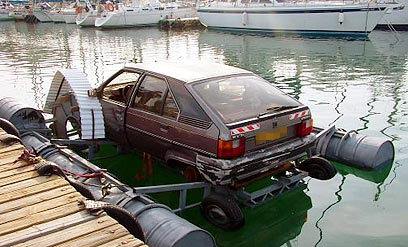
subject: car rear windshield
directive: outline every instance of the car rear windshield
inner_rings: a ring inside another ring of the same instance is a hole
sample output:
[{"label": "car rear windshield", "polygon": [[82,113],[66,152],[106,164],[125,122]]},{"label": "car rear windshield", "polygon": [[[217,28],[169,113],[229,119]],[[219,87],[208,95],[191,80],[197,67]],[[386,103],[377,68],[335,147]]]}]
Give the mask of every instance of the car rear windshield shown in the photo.
[{"label": "car rear windshield", "polygon": [[285,109],[294,108],[301,105],[299,102],[260,77],[254,76],[234,76],[236,77],[224,78],[200,83],[193,86],[195,91],[199,94],[209,107],[221,117],[225,123],[229,123],[262,115],[281,111]]}]

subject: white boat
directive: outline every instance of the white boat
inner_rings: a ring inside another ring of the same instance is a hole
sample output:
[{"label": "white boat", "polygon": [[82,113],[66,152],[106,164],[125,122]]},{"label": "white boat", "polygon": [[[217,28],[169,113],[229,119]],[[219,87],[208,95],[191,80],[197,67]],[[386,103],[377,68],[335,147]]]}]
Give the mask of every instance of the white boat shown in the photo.
[{"label": "white boat", "polygon": [[65,23],[65,21],[62,11],[59,9],[54,9],[48,12],[47,13],[47,14],[52,21],[52,22],[57,23]]},{"label": "white boat", "polygon": [[25,18],[28,13],[28,8],[27,10],[23,5],[15,7],[12,11],[9,12],[9,16],[13,18],[16,21],[24,21]]},{"label": "white boat", "polygon": [[399,0],[399,2],[405,6],[407,6],[405,8],[397,10],[393,10],[389,15],[385,15],[379,23],[376,28],[381,29],[389,29],[389,25],[391,24],[396,30],[408,30],[408,0]]},{"label": "white boat", "polygon": [[11,3],[5,2],[0,1],[0,21],[11,21],[16,20],[11,16],[10,15],[11,11],[14,9],[13,5]]},{"label": "white boat", "polygon": [[51,10],[51,6],[48,3],[44,2],[42,3],[37,4],[37,5],[33,10],[33,15],[41,22],[53,22],[53,21],[48,14]]},{"label": "white boat", "polygon": [[242,3],[238,0],[237,2],[214,2],[209,6],[200,6],[198,9],[198,15],[202,24],[209,28],[236,31],[259,32],[277,32],[307,34],[351,35],[356,35],[367,36],[375,27],[387,11],[401,7],[401,4],[373,3],[375,2],[359,3],[352,3],[344,1],[340,2],[300,2],[296,3],[290,2],[277,2],[273,0],[270,2],[250,2]]},{"label": "white boat", "polygon": [[46,13],[51,19],[54,23],[75,23],[75,19],[77,14],[76,9],[77,3],[68,4],[64,2],[61,2],[57,8],[56,5],[53,9]]},{"label": "white boat", "polygon": [[77,15],[76,10],[73,6],[72,8],[66,8],[61,10],[62,12],[63,18],[65,22],[65,23],[70,24],[75,24],[76,22],[76,17]]},{"label": "white boat", "polygon": [[158,2],[151,2],[147,4],[139,4],[128,6],[121,4],[114,5],[111,3],[105,5],[105,10],[100,17],[96,19],[95,24],[96,27],[106,28],[119,27],[128,27],[143,26],[158,25],[159,21],[166,19],[189,18],[197,16],[196,9],[190,6],[181,6],[175,3],[165,4],[161,4]]},{"label": "white boat", "polygon": [[83,3],[80,3],[77,7],[77,9],[76,24],[81,27],[94,27],[95,25],[96,18],[100,15],[103,10],[103,5],[97,4],[92,4],[87,0]]}]

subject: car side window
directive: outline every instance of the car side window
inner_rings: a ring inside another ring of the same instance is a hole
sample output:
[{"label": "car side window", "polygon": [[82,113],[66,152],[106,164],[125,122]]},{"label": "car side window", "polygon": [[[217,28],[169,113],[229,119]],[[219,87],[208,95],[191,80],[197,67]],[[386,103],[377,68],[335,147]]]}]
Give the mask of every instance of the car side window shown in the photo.
[{"label": "car side window", "polygon": [[165,97],[167,92],[167,84],[163,79],[147,75],[142,82],[136,94],[133,106],[137,108],[156,113],[161,114]]},{"label": "car side window", "polygon": [[140,76],[140,74],[135,72],[125,71],[124,71],[118,75],[105,86],[102,92],[102,96],[103,98],[112,100],[120,102],[124,104],[130,99],[133,86],[136,84]]}]

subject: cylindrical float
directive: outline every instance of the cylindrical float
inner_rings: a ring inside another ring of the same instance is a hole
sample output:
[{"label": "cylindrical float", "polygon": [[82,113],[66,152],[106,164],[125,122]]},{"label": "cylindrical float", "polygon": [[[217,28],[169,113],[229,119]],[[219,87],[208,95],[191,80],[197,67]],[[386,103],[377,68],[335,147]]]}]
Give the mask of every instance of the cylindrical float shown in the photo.
[{"label": "cylindrical float", "polygon": [[47,137],[51,137],[51,130],[46,126],[44,117],[39,111],[29,106],[20,103],[13,98],[9,97],[4,98],[0,99],[0,118],[6,119],[12,123],[18,130],[21,134],[26,132],[35,131]]},{"label": "cylindrical float", "polygon": [[[394,147],[391,141],[380,137],[371,137],[360,134],[355,131],[350,131],[348,132],[336,130],[336,131],[320,139],[317,144],[317,148],[316,152],[328,159],[336,161],[353,166],[365,169],[379,169],[393,162],[394,158]],[[315,133],[322,130],[315,128]]]},{"label": "cylindrical float", "polygon": [[[74,178],[86,189],[88,194],[91,193],[94,199],[114,204],[123,207],[136,217],[143,231],[146,243],[151,246],[160,247],[170,246],[185,247],[190,246],[207,247],[216,246],[214,239],[211,234],[173,213],[170,208],[164,205],[156,203],[143,195],[134,193],[132,189],[125,185],[106,172],[103,176],[104,183],[101,178]],[[74,174],[88,174],[101,171],[100,168],[67,149],[59,149],[55,145],[51,144],[49,140],[34,132],[30,132],[22,135],[22,140],[25,146],[33,149],[37,154],[45,159],[54,163],[64,170]],[[109,193],[104,194],[103,188],[108,188]]]}]

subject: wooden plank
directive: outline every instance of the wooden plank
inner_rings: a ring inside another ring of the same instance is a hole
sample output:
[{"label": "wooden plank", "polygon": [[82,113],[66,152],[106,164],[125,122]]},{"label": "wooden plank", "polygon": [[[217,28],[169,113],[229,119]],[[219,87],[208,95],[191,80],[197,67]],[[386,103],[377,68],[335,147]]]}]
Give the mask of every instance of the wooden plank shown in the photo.
[{"label": "wooden plank", "polygon": [[146,245],[140,240],[136,238],[134,238],[131,234],[131,236],[104,243],[104,244],[99,245],[99,247],[139,247],[149,247]]},{"label": "wooden plank", "polygon": [[91,221],[72,227],[62,230],[52,234],[46,235],[14,246],[16,247],[21,246],[27,247],[32,246],[36,247],[39,246],[43,247],[50,246],[54,246],[58,244],[61,244],[65,242],[70,240],[75,239],[93,232],[108,228],[117,223],[114,220],[108,216],[103,216],[95,220]]},{"label": "wooden plank", "polygon": [[16,174],[15,176],[3,178],[0,178],[0,187],[18,182],[39,176],[38,172],[36,171],[31,171],[23,173],[19,174]]},{"label": "wooden plank", "polygon": [[14,152],[17,153],[19,152],[18,156],[20,156],[23,152],[25,149],[25,147],[18,143],[19,144],[14,144],[9,146],[7,145],[4,147],[0,148],[0,159],[2,154]]},{"label": "wooden plank", "polygon": [[[1,161],[2,159],[1,164],[3,164],[3,162],[9,161],[7,160],[12,158],[14,159],[10,162],[12,162],[16,160],[20,157],[23,152],[19,150],[14,150],[16,151],[12,151],[0,154],[0,159]],[[5,161],[2,160],[4,159]]]},{"label": "wooden plank", "polygon": [[28,163],[24,161],[18,161],[14,163],[14,161],[7,163],[0,165],[0,173],[3,172],[11,170],[17,168],[28,166],[33,166],[33,165]]},{"label": "wooden plank", "polygon": [[[58,194],[59,196],[55,198],[30,205],[25,205],[26,207],[0,214],[0,222],[8,222],[15,221],[22,218],[29,218],[30,215],[61,206],[62,206],[68,203],[81,201],[79,200],[83,197],[77,192],[71,192],[72,193],[64,194],[64,192]],[[23,198],[19,200],[23,205],[25,198]]]},{"label": "wooden plank", "polygon": [[113,226],[89,233],[80,237],[75,238],[69,241],[64,242],[56,246],[64,247],[68,247],[70,246],[74,247],[78,246],[97,247],[100,245],[110,241],[120,239],[131,234],[122,226],[118,222],[113,222]]},{"label": "wooden plank", "polygon": [[[0,193],[0,203],[4,203],[12,200],[16,200],[20,198],[25,197],[31,196],[31,195],[58,188],[63,186],[67,186],[69,183],[65,180],[61,178],[57,179],[53,179],[48,181],[43,179],[42,183],[31,185],[33,186],[26,186],[16,190],[8,190],[3,193]],[[5,190],[1,189],[0,191],[2,192]]]},{"label": "wooden plank", "polygon": [[28,217],[23,218],[13,221],[0,224],[0,235],[6,234],[26,228],[39,224],[63,217],[83,210],[83,206],[82,206],[77,202],[71,202],[59,207],[29,215]]},{"label": "wooden plank", "polygon": [[32,171],[36,171],[34,165],[30,165],[32,166],[16,166],[13,168],[7,171],[0,172],[0,179],[13,176],[26,172]]},{"label": "wooden plank", "polygon": [[[40,205],[41,202],[45,207],[52,202],[45,202],[50,201],[57,198],[76,192],[75,188],[68,184],[64,186],[46,190],[47,191],[41,191],[36,193],[35,194],[33,190],[33,194],[25,196],[21,193],[17,193],[20,198],[3,203],[0,209],[0,214],[4,214],[12,211],[14,212],[20,210],[25,210],[25,206],[29,209],[31,205]],[[6,194],[11,197],[14,197],[14,192],[11,194]]]},{"label": "wooden plank", "polygon": [[43,236],[56,232],[69,227],[72,227],[85,222],[96,219],[97,217],[90,214],[87,211],[83,210],[82,211],[63,217],[47,222],[29,227],[18,231],[3,235],[0,235],[0,246],[10,246],[14,245]]},{"label": "wooden plank", "polygon": [[[13,154],[2,155],[0,159],[0,168],[5,165],[12,164],[18,159],[21,154],[21,153],[17,155]],[[21,162],[23,161],[18,161]]]},{"label": "wooden plank", "polygon": [[23,189],[27,187],[34,186],[51,181],[54,181],[60,178],[60,177],[56,175],[51,175],[53,176],[40,176],[36,177],[10,184],[1,186],[0,192],[0,196],[6,193],[8,193],[12,191],[17,191]]}]

